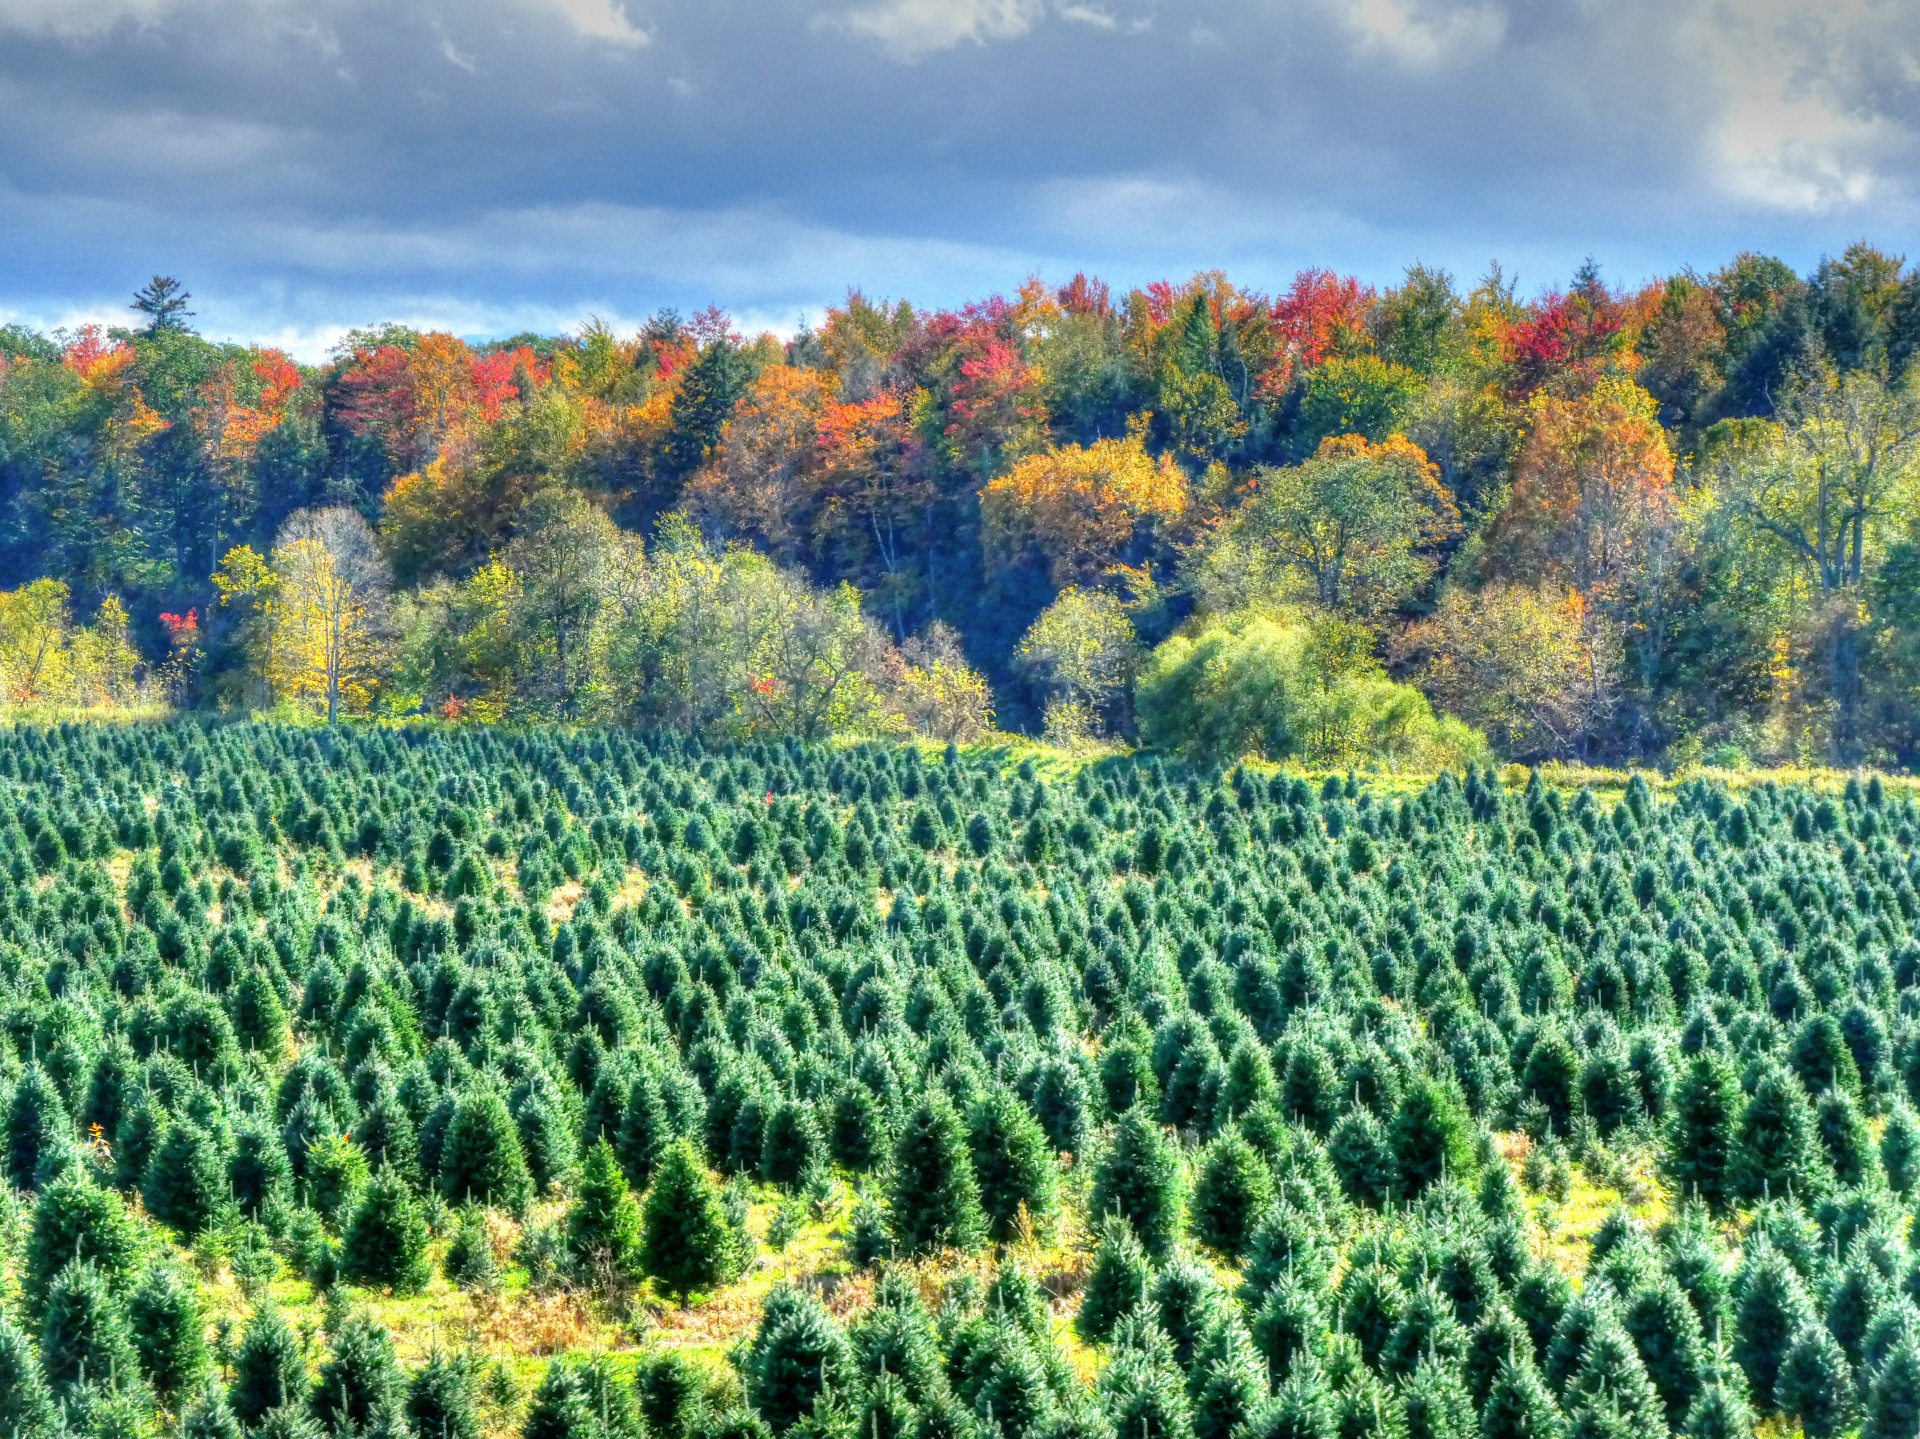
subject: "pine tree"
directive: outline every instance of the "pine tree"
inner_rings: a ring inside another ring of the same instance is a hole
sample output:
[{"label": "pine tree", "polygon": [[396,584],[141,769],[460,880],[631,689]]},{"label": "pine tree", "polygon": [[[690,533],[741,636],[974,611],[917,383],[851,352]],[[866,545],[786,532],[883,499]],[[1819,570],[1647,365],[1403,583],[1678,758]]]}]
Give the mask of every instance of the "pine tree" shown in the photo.
[{"label": "pine tree", "polygon": [[640,1256],[642,1268],[685,1307],[691,1293],[727,1282],[737,1275],[748,1257],[742,1236],[728,1216],[719,1191],[689,1142],[680,1140],[665,1149],[644,1204],[644,1235]]},{"label": "pine tree", "polygon": [[9,1435],[36,1436],[50,1428],[53,1414],[52,1402],[32,1345],[4,1312],[0,1312],[0,1431]]},{"label": "pine tree", "polygon": [[1022,1210],[1037,1233],[1046,1234],[1056,1211],[1057,1173],[1053,1153],[1038,1123],[1013,1094],[995,1085],[971,1107],[968,1115],[970,1156],[989,1238],[1004,1243],[1018,1236]]},{"label": "pine tree", "polygon": [[597,1427],[587,1391],[577,1365],[562,1356],[551,1361],[536,1391],[520,1431],[521,1439],[597,1439]]},{"label": "pine tree", "polygon": [[1470,1336],[1462,1365],[1465,1381],[1476,1408],[1484,1404],[1501,1365],[1513,1357],[1534,1354],[1532,1339],[1526,1327],[1505,1303],[1490,1308]]},{"label": "pine tree", "polygon": [[1883,1177],[1878,1168],[1877,1155],[1869,1128],[1855,1101],[1843,1091],[1832,1090],[1822,1097],[1816,1111],[1816,1128],[1824,1154],[1836,1181],[1843,1186],[1855,1186],[1878,1181]]},{"label": "pine tree", "polygon": [[627,1282],[641,1275],[642,1215],[611,1147],[603,1138],[588,1151],[578,1192],[567,1214],[566,1243],[575,1273],[601,1287]]},{"label": "pine tree", "polygon": [[1270,1169],[1239,1132],[1236,1126],[1219,1135],[1203,1152],[1191,1204],[1191,1225],[1194,1238],[1230,1263],[1237,1263],[1247,1250],[1256,1224],[1272,1202],[1273,1188]]},{"label": "pine tree", "polygon": [[1338,1415],[1333,1394],[1319,1366],[1309,1357],[1297,1362],[1271,1398],[1257,1409],[1246,1425],[1246,1439],[1338,1439]]},{"label": "pine tree", "polygon": [[426,1223],[404,1181],[391,1170],[382,1170],[362,1191],[343,1235],[340,1253],[340,1276],[350,1283],[370,1287],[387,1287],[400,1294],[420,1292],[432,1277],[427,1257],[428,1235]]},{"label": "pine tree", "polygon": [[224,1393],[216,1382],[208,1377],[184,1412],[181,1424],[181,1439],[245,1439],[244,1432],[228,1403]]},{"label": "pine tree", "polygon": [[1143,1111],[1131,1109],[1116,1123],[1112,1141],[1096,1165],[1090,1205],[1092,1215],[1116,1215],[1126,1221],[1150,1256],[1164,1258],[1179,1240],[1183,1226],[1184,1174],[1178,1148]]},{"label": "pine tree", "polygon": [[1102,1344],[1109,1340],[1122,1320],[1137,1313],[1147,1297],[1151,1267],[1143,1248],[1124,1221],[1112,1215],[1102,1223],[1100,1240],[1075,1321],[1076,1331],[1085,1343]]},{"label": "pine tree", "polygon": [[9,1105],[6,1123],[6,1172],[9,1182],[17,1189],[32,1191],[39,1188],[70,1164],[73,1141],[72,1124],[58,1090],[39,1063],[30,1063],[20,1077]]},{"label": "pine tree", "polygon": [[1342,1330],[1354,1337],[1368,1366],[1378,1367],[1407,1307],[1407,1296],[1395,1273],[1381,1263],[1361,1264],[1357,1261],[1342,1280],[1337,1299]]},{"label": "pine tree", "polygon": [[1560,1439],[1564,1431],[1564,1421],[1545,1382],[1530,1358],[1524,1355],[1503,1364],[1492,1385],[1481,1411],[1480,1439]]},{"label": "pine tree", "polygon": [[1313,1352],[1328,1327],[1329,1318],[1319,1290],[1299,1276],[1288,1273],[1270,1288],[1251,1325],[1252,1339],[1273,1375],[1285,1375],[1298,1354]]},{"label": "pine tree", "polygon": [[[1143,1315],[1125,1322],[1116,1334],[1112,1354],[1096,1385],[1097,1402],[1116,1434],[1142,1435],[1149,1439],[1192,1439],[1192,1419],[1186,1388],[1165,1335]],[[1039,1406],[1029,1404],[1029,1414]]]},{"label": "pine tree", "polygon": [[1406,1439],[1476,1439],[1478,1418],[1462,1373],[1456,1366],[1432,1359],[1423,1359],[1414,1368],[1403,1390]]},{"label": "pine tree", "polygon": [[234,1416],[251,1430],[271,1411],[304,1400],[307,1387],[307,1375],[300,1344],[277,1307],[267,1303],[256,1309],[233,1360],[234,1375],[228,1397]]},{"label": "pine tree", "polygon": [[1889,1108],[1879,1148],[1880,1159],[1889,1184],[1898,1195],[1911,1196],[1920,1184],[1920,1118],[1908,1102],[1897,1098]]},{"label": "pine tree", "polygon": [[870,1173],[882,1160],[886,1145],[885,1125],[880,1108],[871,1091],[864,1084],[849,1082],[841,1087],[834,1101],[828,1146],[832,1159],[852,1174]]},{"label": "pine tree", "polygon": [[822,1155],[824,1146],[810,1105],[798,1100],[785,1100],[771,1108],[762,1136],[759,1157],[759,1172],[766,1181],[788,1191],[797,1188]]},{"label": "pine tree", "polygon": [[1799,1420],[1807,1439],[1835,1439],[1851,1426],[1854,1408],[1853,1373],[1843,1350],[1825,1327],[1816,1322],[1803,1327],[1781,1363],[1774,1390],[1781,1411]]},{"label": "pine tree", "polygon": [[1571,1434],[1622,1436],[1626,1439],[1662,1433],[1666,1424],[1664,1407],[1628,1335],[1614,1316],[1609,1313],[1590,1335],[1566,1398]]},{"label": "pine tree", "polygon": [[963,1124],[953,1108],[938,1092],[925,1096],[909,1115],[895,1143],[888,1223],[896,1241],[907,1254],[926,1254],[944,1246],[970,1250],[978,1244],[985,1225]]},{"label": "pine tree", "polygon": [[306,1200],[331,1226],[344,1226],[372,1172],[365,1156],[346,1134],[330,1133],[316,1137],[307,1147],[303,1167]]},{"label": "pine tree", "polygon": [[1891,1353],[1872,1378],[1860,1430],[1860,1439],[1916,1439],[1920,1434],[1920,1346],[1910,1339]]},{"label": "pine tree", "polygon": [[1665,1170],[1678,1196],[1697,1199],[1720,1212],[1735,1199],[1738,1158],[1738,1125],[1745,1103],[1737,1073],[1719,1054],[1703,1052],[1692,1057],[1675,1092],[1665,1151]]},{"label": "pine tree", "polygon": [[1699,1321],[1683,1290],[1669,1276],[1646,1280],[1630,1294],[1622,1313],[1622,1323],[1665,1407],[1670,1427],[1678,1427],[1698,1393],[1706,1346]]},{"label": "pine tree", "polygon": [[1366,1109],[1353,1109],[1343,1116],[1328,1135],[1327,1146],[1329,1156],[1346,1195],[1356,1202],[1381,1208],[1391,1200],[1396,1180],[1394,1159],[1387,1134],[1378,1121]]},{"label": "pine tree", "polygon": [[1458,1324],[1452,1304],[1433,1282],[1427,1280],[1414,1287],[1380,1355],[1382,1371],[1396,1378],[1406,1378],[1423,1359],[1433,1359],[1449,1365],[1460,1363],[1466,1350],[1467,1335]]},{"label": "pine tree", "polygon": [[150,1267],[127,1303],[131,1336],[144,1375],[162,1401],[168,1404],[199,1382],[209,1366],[202,1317],[196,1289],[172,1264],[158,1264]]},{"label": "pine tree", "polygon": [[1754,1429],[1754,1418],[1742,1386],[1738,1383],[1738,1372],[1729,1365],[1720,1368],[1705,1382],[1690,1408],[1680,1431],[1688,1439],[1751,1439]]},{"label": "pine tree", "polygon": [[94,1185],[80,1173],[65,1176],[46,1187],[34,1207],[21,1286],[28,1305],[42,1304],[55,1277],[68,1263],[77,1259],[96,1266],[111,1288],[118,1289],[131,1278],[140,1244],[138,1232],[119,1197]]},{"label": "pine tree", "polygon": [[270,1201],[286,1198],[291,1189],[292,1176],[285,1149],[277,1133],[253,1122],[236,1125],[233,1151],[227,1166],[228,1189],[242,1213],[256,1220]]},{"label": "pine tree", "polygon": [[415,1439],[480,1439],[481,1431],[472,1362],[463,1357],[450,1357],[436,1348],[408,1381],[405,1409],[407,1424]]},{"label": "pine tree", "polygon": [[42,1371],[56,1392],[64,1392],[89,1379],[100,1384],[117,1375],[130,1379],[137,1371],[137,1361],[124,1316],[99,1270],[82,1260],[65,1267],[56,1278],[41,1309],[40,1359]]},{"label": "pine tree", "polygon": [[[1152,1283],[1150,1297],[1155,1321],[1172,1344],[1176,1363],[1183,1370],[1191,1370],[1196,1350],[1204,1334],[1215,1325],[1224,1299],[1209,1269],[1190,1258],[1178,1257],[1161,1270]],[[1039,1293],[1034,1285],[1034,1318],[1027,1324],[1030,1331],[1044,1338],[1047,1332]],[[1021,1273],[1012,1266],[1004,1266],[1001,1274]]]},{"label": "pine tree", "polygon": [[398,1403],[401,1379],[389,1332],[362,1312],[348,1315],[332,1338],[331,1355],[321,1366],[311,1403],[315,1418],[339,1439],[349,1439],[370,1427],[378,1410]]},{"label": "pine tree", "polygon": [[1764,1242],[1742,1263],[1732,1356],[1747,1377],[1755,1405],[1766,1413],[1779,1408],[1774,1389],[1781,1364],[1799,1331],[1816,1318],[1800,1278],[1784,1256]]},{"label": "pine tree", "polygon": [[215,1221],[226,1197],[226,1178],[215,1141],[198,1126],[183,1122],[169,1123],[147,1167],[141,1194],[149,1213],[185,1238],[196,1237]]},{"label": "pine tree", "polygon": [[742,1368],[747,1400],[779,1435],[808,1412],[825,1387],[844,1392],[852,1373],[852,1357],[844,1335],[818,1302],[790,1291],[778,1298],[770,1295]]},{"label": "pine tree", "polygon": [[440,1152],[439,1179],[441,1190],[450,1203],[461,1204],[472,1202],[520,1212],[532,1198],[533,1187],[516,1126],[501,1095],[490,1087],[479,1086],[458,1101]]},{"label": "pine tree", "polygon": [[[1813,1110],[1798,1082],[1777,1064],[1765,1065],[1740,1120],[1736,1169],[1738,1194],[1750,1200],[1793,1194],[1804,1197],[1822,1193],[1828,1177]],[[1755,1397],[1766,1403],[1758,1388]]]},{"label": "pine tree", "polygon": [[681,1355],[668,1351],[642,1359],[636,1374],[636,1387],[641,1413],[650,1433],[657,1439],[691,1439],[702,1431],[707,1413],[705,1387],[699,1375]]},{"label": "pine tree", "polygon": [[1391,1124],[1388,1139],[1394,1162],[1397,1194],[1414,1198],[1445,1176],[1470,1186],[1475,1176],[1472,1130],[1459,1095],[1439,1081],[1430,1079],[1413,1084],[1402,1098]]},{"label": "pine tree", "polygon": [[1267,1367],[1230,1305],[1218,1315],[1196,1351],[1195,1362],[1188,1375],[1195,1439],[1231,1439],[1269,1395]]},{"label": "pine tree", "polygon": [[485,1219],[485,1211],[469,1204],[461,1210],[453,1239],[448,1248],[443,1263],[448,1280],[464,1290],[485,1293],[498,1287],[499,1273]]}]

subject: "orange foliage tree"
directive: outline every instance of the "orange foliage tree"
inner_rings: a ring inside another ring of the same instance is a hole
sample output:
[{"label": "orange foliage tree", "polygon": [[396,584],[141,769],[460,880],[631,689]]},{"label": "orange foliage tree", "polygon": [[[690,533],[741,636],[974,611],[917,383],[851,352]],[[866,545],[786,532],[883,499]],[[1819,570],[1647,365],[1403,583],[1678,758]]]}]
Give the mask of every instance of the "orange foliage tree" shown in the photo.
[{"label": "orange foliage tree", "polygon": [[1530,403],[1531,425],[1516,466],[1509,498],[1488,531],[1488,566],[1494,575],[1530,583],[1551,582],[1574,587],[1592,599],[1611,599],[1654,532],[1674,512],[1674,461],[1652,396],[1628,380],[1603,379],[1588,393],[1569,400],[1537,393]]},{"label": "orange foliage tree", "polygon": [[775,364],[762,371],[725,426],[715,460],[696,475],[684,492],[685,507],[708,529],[730,539],[752,539],[783,558],[792,558],[809,499],[808,475],[815,463],[821,416],[832,397],[833,377],[820,371]]},{"label": "orange foliage tree", "polygon": [[1190,493],[1186,476],[1168,457],[1155,460],[1147,454],[1138,431],[1127,438],[1053,449],[1028,457],[980,491],[983,532],[989,553],[1005,561],[1017,560],[1032,546],[1047,558],[1054,583],[1064,585],[1092,578],[1119,561],[1142,524],[1179,520],[1189,511]]}]

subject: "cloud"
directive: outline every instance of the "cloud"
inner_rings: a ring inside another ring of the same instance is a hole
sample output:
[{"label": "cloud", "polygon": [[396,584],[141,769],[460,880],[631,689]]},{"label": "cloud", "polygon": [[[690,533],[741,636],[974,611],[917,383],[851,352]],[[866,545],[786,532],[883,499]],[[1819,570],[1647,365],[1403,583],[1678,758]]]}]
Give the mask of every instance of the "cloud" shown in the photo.
[{"label": "cloud", "polygon": [[895,57],[910,62],[964,44],[1017,38],[1028,33],[1045,12],[1045,0],[888,0],[881,4],[844,13],[838,20],[849,32],[874,40]]},{"label": "cloud", "polygon": [[1896,240],[1920,220],[1920,6],[1877,0],[1096,0],[0,0],[0,308],[43,319],[115,307],[156,269],[184,278],[211,334],[315,337],[389,316],[514,329],[717,302],[739,313],[790,318],[838,301],[850,285],[940,306],[1085,267],[1120,286],[1222,265],[1245,283],[1275,290],[1310,263],[1389,283],[1416,257],[1473,276],[1498,256],[1532,288],[1561,283],[1591,253],[1621,282],[1762,248],[1803,268],[1862,234]]},{"label": "cloud", "polygon": [[1508,26],[1505,12],[1493,4],[1446,5],[1423,0],[1335,0],[1335,10],[1367,51],[1381,53],[1404,65],[1420,68],[1485,54],[1497,49]]},{"label": "cloud", "polygon": [[170,0],[0,0],[0,29],[74,39],[101,35],[124,23],[149,23],[157,20],[171,8]]},{"label": "cloud", "polygon": [[621,0],[545,0],[572,22],[582,35],[620,45],[631,46],[645,45],[650,39],[649,34],[631,24]]}]

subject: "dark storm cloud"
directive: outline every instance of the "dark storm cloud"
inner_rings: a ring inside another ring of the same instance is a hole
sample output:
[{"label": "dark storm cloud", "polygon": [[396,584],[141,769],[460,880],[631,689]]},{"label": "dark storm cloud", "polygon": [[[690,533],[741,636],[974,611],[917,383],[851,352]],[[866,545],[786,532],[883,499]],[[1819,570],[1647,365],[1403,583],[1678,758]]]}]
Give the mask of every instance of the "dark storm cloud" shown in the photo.
[{"label": "dark storm cloud", "polygon": [[1621,280],[1764,247],[1802,264],[1864,232],[1897,247],[1915,212],[1910,184],[1920,112],[1916,6],[1689,0],[1190,0],[367,0],[0,0],[0,308],[43,321],[106,311],[155,268],[189,278],[207,329],[321,347],[338,326],[396,316],[481,332],[567,325],[592,311],[632,320],[660,304],[720,304],[776,324],[835,299],[850,284],[942,303],[1085,266],[1127,283],[1218,265],[1268,288],[1315,262],[1387,280],[1416,256],[1474,271],[1497,254],[1534,289],[1593,253]]}]

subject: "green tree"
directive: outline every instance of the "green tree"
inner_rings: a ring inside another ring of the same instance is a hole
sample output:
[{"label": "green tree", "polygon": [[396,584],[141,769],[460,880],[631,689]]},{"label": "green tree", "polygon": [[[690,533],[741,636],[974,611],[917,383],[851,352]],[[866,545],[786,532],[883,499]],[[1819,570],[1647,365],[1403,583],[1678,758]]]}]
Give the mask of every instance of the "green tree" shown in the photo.
[{"label": "green tree", "polygon": [[111,1289],[119,1289],[132,1277],[141,1245],[139,1233],[118,1196],[95,1185],[77,1171],[50,1184],[35,1204],[27,1244],[22,1289],[27,1302],[36,1306],[43,1302],[55,1277],[70,1261],[84,1261],[98,1268]]},{"label": "green tree", "polygon": [[340,1275],[350,1283],[373,1287],[388,1287],[401,1294],[423,1291],[430,1278],[427,1226],[409,1189],[397,1174],[383,1169],[361,1193],[341,1240]]},{"label": "green tree", "polygon": [[531,1200],[533,1187],[516,1126],[503,1098],[492,1088],[480,1085],[458,1100],[441,1151],[439,1174],[441,1191],[452,1204],[476,1203],[519,1211]]},{"label": "green tree", "polygon": [[644,1206],[644,1236],[639,1259],[644,1270],[685,1307],[693,1291],[710,1289],[737,1276],[748,1258],[744,1238],[728,1215],[719,1190],[689,1142],[681,1140],[669,1145],[656,1169]]},{"label": "green tree", "polygon": [[1523,1354],[1504,1363],[1494,1380],[1481,1414],[1481,1439],[1559,1439],[1564,1432],[1564,1420],[1554,1399],[1530,1357]]},{"label": "green tree", "polygon": [[436,1347],[408,1380],[405,1408],[407,1425],[416,1439],[480,1439],[481,1431],[473,1363],[467,1358],[448,1355]]},{"label": "green tree", "polygon": [[1115,1125],[1112,1141],[1096,1163],[1090,1206],[1092,1215],[1116,1215],[1126,1222],[1149,1254],[1159,1259],[1171,1253],[1184,1228],[1184,1168],[1176,1144],[1138,1107],[1128,1110]]},{"label": "green tree", "polygon": [[1649,1377],[1665,1404],[1670,1427],[1678,1427],[1698,1394],[1706,1344],[1698,1318],[1683,1289],[1671,1278],[1663,1276],[1645,1281],[1629,1295],[1622,1314],[1623,1325],[1632,1340]]},{"label": "green tree", "polygon": [[1439,1081],[1429,1080],[1413,1084],[1402,1098],[1389,1131],[1399,1193],[1414,1197],[1445,1176],[1471,1188],[1476,1174],[1471,1127],[1459,1096]]},{"label": "green tree", "polygon": [[378,1414],[396,1407],[400,1392],[401,1376],[389,1332],[362,1312],[349,1314],[333,1336],[329,1358],[321,1365],[311,1403],[315,1418],[335,1436],[353,1436],[369,1430]]},{"label": "green tree", "polygon": [[1101,1226],[1100,1239],[1075,1321],[1076,1332],[1086,1344],[1107,1343],[1123,1320],[1137,1313],[1146,1301],[1151,1273],[1150,1261],[1128,1225],[1117,1216],[1109,1216]]},{"label": "green tree", "polygon": [[198,1235],[214,1222],[226,1198],[226,1179],[220,1151],[214,1139],[197,1125],[178,1121],[168,1126],[147,1167],[141,1194],[149,1213],[187,1239]]},{"label": "green tree", "polygon": [[227,1399],[236,1418],[249,1429],[258,1425],[270,1411],[304,1400],[307,1389],[307,1374],[300,1343],[278,1308],[269,1303],[257,1307],[233,1359],[233,1378]]},{"label": "green tree", "polygon": [[985,1226],[963,1122],[950,1103],[937,1092],[929,1092],[909,1113],[895,1142],[892,1181],[889,1197],[889,1226],[896,1242],[908,1253],[924,1254],[946,1246],[968,1250],[978,1245]]},{"label": "green tree", "polygon": [[1664,1161],[1667,1174],[1678,1195],[1697,1199],[1719,1212],[1734,1200],[1739,1159],[1738,1128],[1744,1104],[1738,1076],[1727,1062],[1717,1054],[1703,1051],[1692,1057],[1675,1092]]},{"label": "green tree", "polygon": [[158,1397],[169,1407],[207,1374],[208,1363],[201,1308],[195,1286],[172,1265],[160,1264],[150,1267],[127,1303],[131,1336],[142,1372]]},{"label": "green tree", "polygon": [[1426,1357],[1415,1366],[1403,1389],[1406,1439],[1477,1439],[1478,1418],[1463,1376],[1458,1367]]},{"label": "green tree", "polygon": [[[1828,1178],[1812,1108],[1799,1083],[1777,1064],[1765,1066],[1741,1117],[1737,1166],[1739,1194],[1750,1200],[1793,1193],[1806,1198],[1821,1193]],[[1755,1397],[1765,1403],[1766,1387],[1755,1384]]]},{"label": "green tree", "polygon": [[41,1310],[40,1362],[43,1373],[56,1392],[63,1393],[86,1381],[90,1373],[94,1383],[103,1382],[118,1371],[133,1375],[136,1359],[124,1316],[100,1271],[91,1264],[80,1260],[63,1268],[51,1287]]},{"label": "green tree", "polygon": [[578,1191],[566,1218],[566,1243],[575,1272],[604,1287],[640,1277],[643,1233],[641,1211],[609,1143],[603,1138],[588,1152]]},{"label": "green tree", "polygon": [[1231,1127],[1209,1145],[1202,1155],[1191,1204],[1191,1225],[1194,1238],[1232,1264],[1245,1254],[1256,1224],[1273,1200],[1272,1175],[1266,1164],[1235,1127]]},{"label": "green tree", "polygon": [[1775,1387],[1782,1363],[1799,1332],[1816,1318],[1801,1280],[1785,1256],[1764,1242],[1742,1263],[1732,1356],[1747,1377],[1755,1403],[1765,1412],[1779,1408]]},{"label": "green tree", "polygon": [[968,1114],[970,1158],[990,1239],[1005,1242],[1017,1237],[1023,1210],[1035,1232],[1045,1234],[1056,1211],[1057,1172],[1052,1150],[1036,1119],[1010,1091],[995,1085],[972,1106]]},{"label": "green tree", "polygon": [[72,1124],[58,1090],[37,1062],[25,1069],[13,1092],[6,1119],[6,1153],[7,1175],[14,1188],[31,1191],[39,1188],[71,1162]]},{"label": "green tree", "polygon": [[1913,1439],[1920,1434],[1920,1346],[1910,1337],[1891,1353],[1872,1378],[1860,1430],[1861,1439]]},{"label": "green tree", "polygon": [[783,1433],[813,1408],[816,1399],[829,1389],[845,1392],[852,1373],[852,1356],[844,1334],[817,1301],[791,1291],[777,1291],[767,1298],[759,1327],[748,1349],[742,1371],[748,1401],[777,1433]]},{"label": "green tree", "polygon": [[4,1312],[0,1312],[0,1424],[10,1434],[30,1436],[47,1432],[53,1417],[52,1402],[32,1345]]},{"label": "green tree", "polygon": [[1844,1351],[1823,1325],[1816,1323],[1803,1327],[1780,1365],[1775,1391],[1781,1411],[1799,1420],[1807,1439],[1836,1439],[1851,1427],[1854,1413],[1854,1377]]}]

